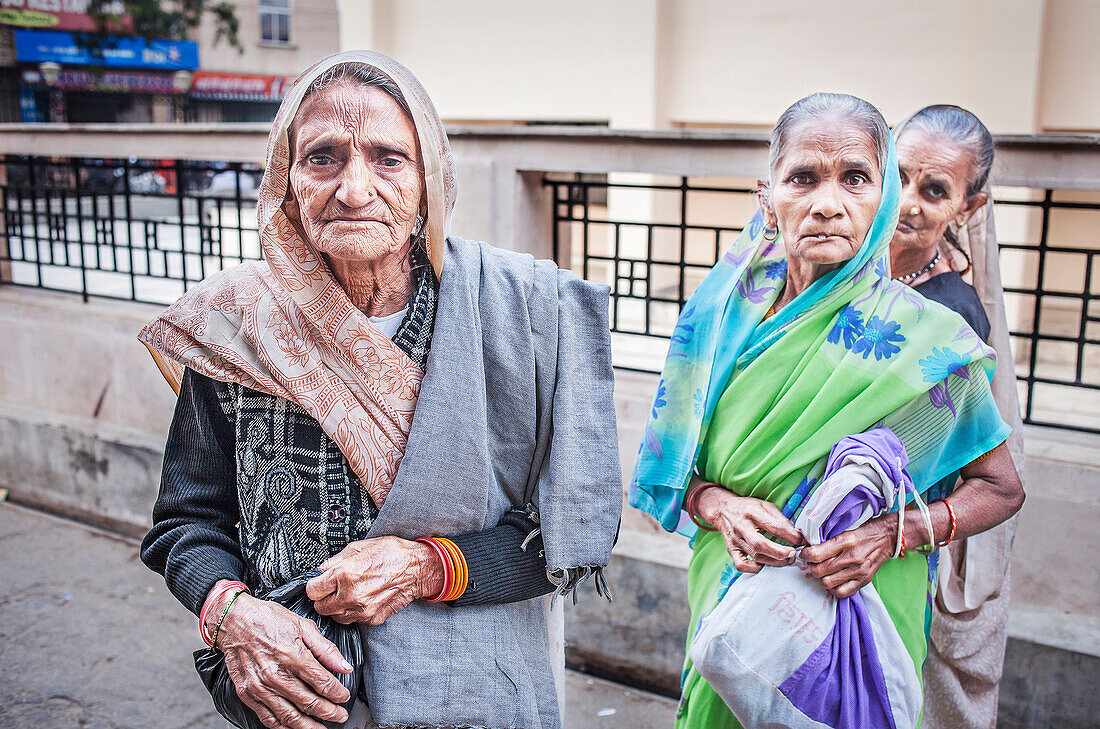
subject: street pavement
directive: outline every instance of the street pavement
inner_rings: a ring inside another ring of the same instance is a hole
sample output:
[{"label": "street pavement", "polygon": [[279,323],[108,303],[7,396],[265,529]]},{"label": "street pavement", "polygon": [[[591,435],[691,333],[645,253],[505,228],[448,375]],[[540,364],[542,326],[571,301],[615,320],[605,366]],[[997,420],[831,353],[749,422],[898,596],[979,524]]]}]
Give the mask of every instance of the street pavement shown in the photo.
[{"label": "street pavement", "polygon": [[[194,617],[168,593],[161,578],[144,567],[138,558],[136,541],[8,503],[0,504],[0,728],[11,729],[224,729],[228,726],[215,711],[194,669],[191,652],[201,646]],[[566,683],[566,728],[641,729],[673,726],[675,705],[672,700],[568,671]]]}]

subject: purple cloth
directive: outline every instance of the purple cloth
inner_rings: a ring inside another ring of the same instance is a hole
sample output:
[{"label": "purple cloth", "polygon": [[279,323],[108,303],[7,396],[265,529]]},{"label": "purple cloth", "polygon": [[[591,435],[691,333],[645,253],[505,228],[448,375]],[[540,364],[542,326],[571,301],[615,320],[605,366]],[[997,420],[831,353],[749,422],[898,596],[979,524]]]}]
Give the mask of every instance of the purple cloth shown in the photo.
[{"label": "purple cloth", "polygon": [[[838,729],[896,728],[891,713],[888,691],[883,676],[872,628],[861,593],[837,600],[836,620],[830,633],[803,664],[780,687],[780,691],[804,714],[814,720]],[[912,481],[904,469],[908,459],[904,446],[894,433],[886,428],[880,428],[843,438],[832,448],[822,482],[838,469],[847,456],[863,456],[876,460],[895,485],[905,483],[907,493],[913,490]],[[844,496],[822,526],[821,540],[830,539],[852,527],[869,505],[872,517],[886,511],[886,499],[866,487],[860,485]]]}]

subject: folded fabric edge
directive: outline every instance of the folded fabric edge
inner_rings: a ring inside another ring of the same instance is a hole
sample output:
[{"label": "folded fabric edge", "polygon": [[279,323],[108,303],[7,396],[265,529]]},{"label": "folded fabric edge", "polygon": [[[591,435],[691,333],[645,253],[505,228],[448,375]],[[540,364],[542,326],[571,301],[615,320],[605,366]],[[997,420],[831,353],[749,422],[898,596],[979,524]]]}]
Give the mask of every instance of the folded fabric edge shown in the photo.
[{"label": "folded fabric edge", "polygon": [[609,603],[613,603],[613,596],[604,573],[604,566],[598,565],[587,565],[570,567],[547,567],[547,578],[555,587],[551,600],[551,608],[559,596],[570,594],[574,606],[577,601],[577,590],[587,579],[592,578],[597,595],[606,599]]}]

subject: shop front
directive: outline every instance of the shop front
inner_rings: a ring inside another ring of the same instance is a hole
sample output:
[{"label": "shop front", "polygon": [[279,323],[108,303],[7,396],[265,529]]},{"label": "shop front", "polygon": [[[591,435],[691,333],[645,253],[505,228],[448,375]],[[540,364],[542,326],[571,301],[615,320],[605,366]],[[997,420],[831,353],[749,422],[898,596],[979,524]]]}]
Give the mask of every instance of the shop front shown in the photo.
[{"label": "shop front", "polygon": [[270,123],[274,118],[284,94],[293,81],[293,77],[200,71],[195,74],[191,87],[189,107],[192,111],[192,120],[203,122],[261,122]]},{"label": "shop front", "polygon": [[19,102],[23,121],[84,123],[105,122],[166,122],[185,121],[188,115],[187,95],[198,65],[198,45],[192,41],[158,40],[124,37],[113,38],[101,48],[92,50],[79,43],[74,33],[60,31],[14,30],[15,59],[20,69]]}]

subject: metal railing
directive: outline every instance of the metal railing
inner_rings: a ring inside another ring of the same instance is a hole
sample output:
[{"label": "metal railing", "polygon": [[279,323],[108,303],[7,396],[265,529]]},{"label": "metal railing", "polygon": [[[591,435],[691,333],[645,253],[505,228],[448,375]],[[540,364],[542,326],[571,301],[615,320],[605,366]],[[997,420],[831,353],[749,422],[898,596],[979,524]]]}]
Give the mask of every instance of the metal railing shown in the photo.
[{"label": "metal railing", "polygon": [[86,158],[57,158],[5,155],[1,192],[4,244],[0,246],[0,264],[6,268],[5,283],[105,297],[152,303],[170,303],[192,285],[214,272],[242,261],[261,258],[255,219],[255,198],[260,169],[254,164]]},{"label": "metal railing", "polygon": [[[152,303],[168,304],[193,284],[222,268],[262,256],[255,218],[255,190],[261,173],[258,164],[6,155],[0,180],[3,234],[0,238],[0,279],[11,284]],[[757,204],[746,181],[703,177],[587,173],[580,175],[557,173],[545,177],[551,203],[552,241],[559,262],[612,287],[611,326],[617,368],[658,372],[681,307],[720,255],[734,240]],[[1004,278],[1025,422],[1100,434],[1100,272],[1095,264],[1100,244],[1059,232],[1060,215],[1093,215],[1100,224],[1100,202],[1050,188],[999,188],[998,228],[1001,214],[1030,216],[1018,240],[1001,235],[1002,258],[1019,257],[1022,276]]]},{"label": "metal railing", "polygon": [[[1018,321],[1010,324],[1018,380],[1021,386],[1024,423],[1100,433],[1100,401],[1088,396],[1100,394],[1100,276],[1094,281],[1095,261],[1100,252],[1100,246],[1052,243],[1052,224],[1058,211],[1096,212],[1100,223],[1100,204],[1060,199],[1060,191],[1044,189],[1038,201],[1017,196],[994,198],[1000,209],[1035,210],[1039,216],[1038,235],[1034,241],[1000,241],[1002,259],[1007,251],[1017,251],[1033,260],[1028,268],[1034,277],[1033,286],[1005,284],[1006,299],[1020,296]],[[1086,396],[1081,410],[1089,416],[1086,422],[1069,413],[1071,420],[1050,418],[1049,413],[1039,414],[1041,409],[1053,410],[1062,408],[1043,408],[1045,401],[1056,398],[1064,403],[1074,396],[1074,390]],[[1049,273],[1058,268],[1064,274],[1058,284],[1048,283]]]},{"label": "metal railing", "polygon": [[[714,184],[703,178],[682,178],[660,181],[595,181],[576,175],[549,175],[544,181],[552,190],[554,248],[560,264],[570,266],[585,278],[611,285],[610,325],[614,336],[617,369],[658,373],[680,310],[709,269],[740,232],[737,221],[747,220],[755,204],[752,187]],[[1100,434],[1100,272],[1094,264],[1100,245],[1076,242],[1054,243],[1051,234],[1053,217],[1061,212],[1093,212],[1100,224],[1100,203],[1068,200],[1059,191],[1014,189],[997,194],[997,216],[1029,211],[1038,216],[1037,225],[1014,226],[1037,229],[1033,240],[1001,240],[1002,258],[1014,255],[1026,258],[1017,275],[1006,278],[1005,289],[1025,423]],[[615,203],[616,196],[646,197]],[[613,201],[607,204],[593,204],[593,198]],[[715,212],[724,206],[729,213]]]}]

